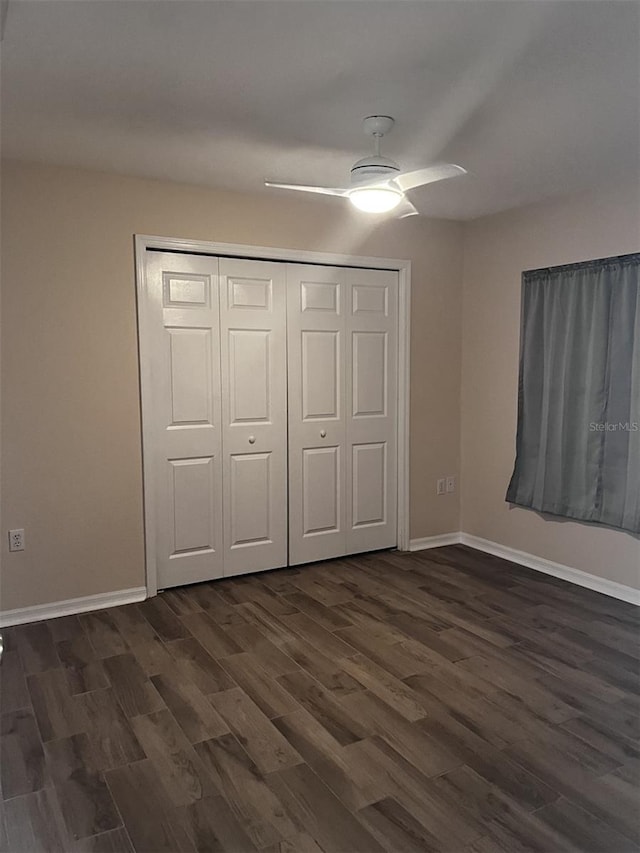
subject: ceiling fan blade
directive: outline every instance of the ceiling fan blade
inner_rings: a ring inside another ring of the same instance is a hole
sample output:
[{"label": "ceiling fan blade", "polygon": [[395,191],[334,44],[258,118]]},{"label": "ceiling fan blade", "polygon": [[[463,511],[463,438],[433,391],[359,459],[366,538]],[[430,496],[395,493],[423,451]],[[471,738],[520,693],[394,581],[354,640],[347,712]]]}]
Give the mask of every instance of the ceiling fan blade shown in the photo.
[{"label": "ceiling fan blade", "polygon": [[327,187],[304,185],[279,183],[275,182],[265,181],[265,186],[288,190],[292,190],[334,196],[346,196],[348,191],[344,189]]},{"label": "ceiling fan blade", "polygon": [[398,207],[396,209],[397,213],[396,218],[401,219],[409,217],[416,215],[420,215],[418,209],[405,197]]},{"label": "ceiling fan blade", "polygon": [[468,172],[462,167],[452,164],[438,164],[429,167],[408,172],[395,176],[391,182],[404,192],[408,191],[414,188],[434,182],[463,175]]}]

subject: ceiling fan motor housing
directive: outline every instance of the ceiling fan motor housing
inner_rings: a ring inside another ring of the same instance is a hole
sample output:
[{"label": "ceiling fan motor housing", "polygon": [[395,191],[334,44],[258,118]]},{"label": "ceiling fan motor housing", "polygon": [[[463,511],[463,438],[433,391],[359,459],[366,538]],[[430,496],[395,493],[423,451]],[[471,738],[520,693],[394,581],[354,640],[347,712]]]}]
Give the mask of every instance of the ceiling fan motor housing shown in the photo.
[{"label": "ceiling fan motor housing", "polygon": [[379,155],[365,157],[359,160],[355,163],[351,170],[351,183],[353,186],[377,180],[386,180],[391,178],[400,173],[400,167],[396,162],[389,158]]}]

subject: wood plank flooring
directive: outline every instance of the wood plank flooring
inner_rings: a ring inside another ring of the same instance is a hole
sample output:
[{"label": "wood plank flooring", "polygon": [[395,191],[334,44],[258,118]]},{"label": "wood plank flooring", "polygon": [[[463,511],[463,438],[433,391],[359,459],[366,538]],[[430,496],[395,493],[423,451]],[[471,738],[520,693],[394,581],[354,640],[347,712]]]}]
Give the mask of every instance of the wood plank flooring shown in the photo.
[{"label": "wood plank flooring", "polygon": [[640,650],[637,608],[459,545],[411,554],[384,552],[176,589],[139,604],[6,629],[2,667],[0,844],[9,853],[158,853],[162,852],[373,853],[380,851],[620,853],[640,850]]}]

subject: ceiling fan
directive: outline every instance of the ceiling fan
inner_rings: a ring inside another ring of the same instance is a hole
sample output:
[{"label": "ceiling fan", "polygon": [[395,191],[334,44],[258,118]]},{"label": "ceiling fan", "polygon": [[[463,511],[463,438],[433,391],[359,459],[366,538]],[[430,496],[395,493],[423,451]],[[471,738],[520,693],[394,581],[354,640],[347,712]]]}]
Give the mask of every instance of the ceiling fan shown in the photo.
[{"label": "ceiling fan", "polygon": [[402,172],[398,164],[380,154],[380,139],[393,128],[394,120],[391,116],[369,116],[363,120],[364,133],[374,139],[374,155],[361,159],[354,164],[351,170],[351,182],[349,188],[339,188],[281,183],[265,180],[265,185],[269,187],[343,197],[348,199],[359,210],[372,213],[381,213],[398,209],[399,219],[420,213],[405,195],[409,191],[423,185],[466,174],[466,170],[460,166],[452,164],[438,164],[412,171]]}]

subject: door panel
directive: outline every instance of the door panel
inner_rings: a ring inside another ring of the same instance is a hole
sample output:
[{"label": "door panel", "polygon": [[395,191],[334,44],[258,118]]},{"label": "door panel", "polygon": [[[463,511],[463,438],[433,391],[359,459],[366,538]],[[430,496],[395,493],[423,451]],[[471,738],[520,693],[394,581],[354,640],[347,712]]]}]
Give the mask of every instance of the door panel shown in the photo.
[{"label": "door panel", "polygon": [[341,382],[339,373],[340,367],[340,331],[302,330],[302,395],[303,421],[322,419],[339,419]]},{"label": "door panel", "polygon": [[259,543],[271,544],[270,479],[270,466],[271,452],[250,454],[232,454],[230,458],[230,525],[231,535],[229,545],[231,549]]},{"label": "door panel", "polygon": [[301,304],[300,309],[303,313],[310,311],[328,311],[336,315],[339,311],[338,305],[340,285],[336,282],[325,282],[303,281],[300,284],[300,290]]},{"label": "door panel", "polygon": [[353,446],[352,524],[354,528],[374,524],[384,524],[386,520],[386,482],[387,474],[386,451],[386,441],[377,443],[357,444]]},{"label": "door panel", "polygon": [[329,267],[287,264],[287,302],[289,458],[289,562],[296,564],[344,555],[346,545],[345,480],[346,472],[344,461],[345,424],[343,403],[345,384],[345,287],[341,269]]},{"label": "door panel", "polygon": [[155,520],[158,587],[163,588],[222,576],[222,504],[220,382],[219,365],[218,260],[212,258],[153,252],[148,254],[146,281],[146,309],[149,315],[148,330],[154,362],[151,378],[151,411],[143,414],[152,427],[152,441],[145,448],[145,466],[151,471],[154,482],[156,516]]},{"label": "door panel", "polygon": [[173,547],[170,554],[170,558],[186,555],[198,551],[213,551],[215,539],[215,522],[216,516],[214,462],[213,457],[195,459],[179,459],[169,460],[172,476],[171,496],[173,507]]},{"label": "door panel", "polygon": [[[209,276],[183,274],[178,276],[170,272],[162,273],[163,286],[164,307],[169,307],[185,305],[191,306],[210,307],[212,297],[218,295],[211,293]],[[218,259],[212,259],[216,264]]]},{"label": "door panel", "polygon": [[354,283],[351,290],[352,296],[351,304],[353,316],[365,314],[372,315],[376,315],[379,317],[388,316],[389,296],[389,284],[382,283],[380,286]]},{"label": "door panel", "polygon": [[230,396],[229,403],[230,409],[229,416],[231,425],[261,422],[268,423],[270,418],[271,380],[269,357],[271,332],[263,330],[246,330],[233,329],[228,332],[229,356],[229,382]]},{"label": "door panel", "polygon": [[221,319],[220,323],[222,378],[224,522],[225,538],[224,574],[231,575],[283,566],[287,564],[287,424],[286,310],[285,273],[283,265],[258,261],[220,258]]},{"label": "door panel", "polygon": [[352,333],[352,412],[354,418],[361,417],[386,416],[387,386],[387,332],[364,331]]},{"label": "door panel", "polygon": [[341,481],[341,472],[340,447],[327,447],[305,448],[303,452],[302,485],[303,535],[308,536],[333,532],[339,532],[341,516],[341,499],[339,485]]},{"label": "door panel", "polygon": [[[253,309],[264,310],[268,312],[272,311],[272,282],[270,278],[251,278],[247,276],[229,276],[228,281],[228,303],[229,309]],[[249,261],[246,263],[261,263]]]},{"label": "door panel", "polygon": [[349,415],[346,420],[346,444],[350,451],[347,457],[347,553],[395,546],[397,542],[397,475],[396,471],[397,391],[397,273],[378,270],[349,269],[345,271],[350,295],[347,323],[350,339],[350,368],[347,378],[347,398],[350,402]]},{"label": "door panel", "polygon": [[189,328],[167,328],[170,356],[171,381],[170,388],[172,415],[172,426],[201,423],[211,424],[213,412],[211,376],[212,352],[211,338],[212,334],[211,329]]},{"label": "door panel", "polygon": [[294,564],[396,545],[396,419],[397,273],[389,271],[287,265],[288,302],[287,317],[289,355],[289,480],[290,562]]}]

